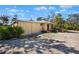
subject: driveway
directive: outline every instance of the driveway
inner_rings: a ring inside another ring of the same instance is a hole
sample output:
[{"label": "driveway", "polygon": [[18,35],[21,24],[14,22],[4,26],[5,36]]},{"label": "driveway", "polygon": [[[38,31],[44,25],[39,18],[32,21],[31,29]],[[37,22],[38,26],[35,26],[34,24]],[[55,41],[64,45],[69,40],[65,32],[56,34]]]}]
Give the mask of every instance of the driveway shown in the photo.
[{"label": "driveway", "polygon": [[3,54],[78,54],[79,52],[79,32],[77,31],[71,31],[67,33],[49,33],[41,34],[37,36],[23,38],[17,39],[18,38],[7,40],[0,40],[0,53]]}]

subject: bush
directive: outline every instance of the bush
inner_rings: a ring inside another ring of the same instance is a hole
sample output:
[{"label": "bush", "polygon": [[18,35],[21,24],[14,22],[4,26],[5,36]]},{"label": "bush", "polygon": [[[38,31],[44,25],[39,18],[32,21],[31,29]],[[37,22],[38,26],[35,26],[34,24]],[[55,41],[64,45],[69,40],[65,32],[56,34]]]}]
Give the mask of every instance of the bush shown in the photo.
[{"label": "bush", "polygon": [[21,27],[15,27],[13,28],[15,33],[14,32],[15,36],[16,37],[22,36],[20,35],[24,32]]},{"label": "bush", "polygon": [[55,32],[56,34],[57,30],[56,26],[52,25],[51,27],[51,29],[52,27],[51,32]]},{"label": "bush", "polygon": [[10,38],[12,35],[12,33],[11,33],[13,30],[10,31],[9,27],[7,26],[1,26],[0,31],[1,36],[0,34],[1,38],[9,39],[7,38]]},{"label": "bush", "polygon": [[5,26],[0,26],[0,39],[7,39],[16,37],[20,37],[23,32],[22,28],[21,27],[17,27]]}]

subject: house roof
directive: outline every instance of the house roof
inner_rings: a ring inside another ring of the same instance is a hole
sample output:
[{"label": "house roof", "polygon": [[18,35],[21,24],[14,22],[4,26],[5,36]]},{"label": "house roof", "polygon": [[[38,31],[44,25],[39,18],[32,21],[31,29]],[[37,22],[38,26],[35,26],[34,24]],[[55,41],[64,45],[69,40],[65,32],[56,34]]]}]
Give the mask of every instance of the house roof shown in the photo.
[{"label": "house roof", "polygon": [[50,23],[53,24],[51,22],[47,21],[27,21],[23,20],[19,20],[17,21],[24,22],[29,22],[40,23]]}]

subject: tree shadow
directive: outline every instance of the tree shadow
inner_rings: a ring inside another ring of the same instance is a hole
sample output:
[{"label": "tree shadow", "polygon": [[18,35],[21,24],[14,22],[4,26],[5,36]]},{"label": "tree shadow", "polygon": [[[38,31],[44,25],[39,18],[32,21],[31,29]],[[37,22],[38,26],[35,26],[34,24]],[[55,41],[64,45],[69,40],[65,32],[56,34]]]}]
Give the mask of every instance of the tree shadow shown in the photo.
[{"label": "tree shadow", "polygon": [[15,39],[5,40],[0,40],[0,44],[5,45],[7,45],[13,47],[23,47],[25,45],[25,41],[27,40],[22,39],[24,40],[16,38]]},{"label": "tree shadow", "polygon": [[41,39],[41,41],[47,43],[45,42],[54,43],[67,43],[64,41],[62,41],[54,39]]},{"label": "tree shadow", "polygon": [[[4,40],[0,40],[0,44],[6,45],[6,44],[12,47],[19,47],[20,48],[21,47],[26,48],[23,46],[27,45],[25,46],[29,45],[28,48],[31,48],[29,49],[34,48],[35,48],[34,44],[35,45],[40,48],[39,46],[42,46],[43,49],[44,47],[48,49],[49,47],[49,49],[52,48],[56,49],[63,52],[63,53],[68,54],[70,53],[79,54],[79,51],[72,47],[69,47],[64,44],[65,43],[67,43],[65,41],[61,41],[54,39],[40,39],[34,38],[36,39],[32,38],[34,39],[28,38],[29,39],[26,38],[24,39],[18,39]],[[38,51],[38,50],[36,51],[40,53],[42,53]],[[56,43],[58,44],[55,44]]]},{"label": "tree shadow", "polygon": [[47,45],[55,43],[65,43],[65,41],[61,41],[52,39],[47,40],[49,39],[41,39],[29,38],[22,39],[14,38],[16,39],[4,40],[0,40],[0,44],[3,45],[8,45],[12,47],[25,47],[25,44],[27,47],[27,44],[29,48],[34,48],[35,46],[35,45],[39,47],[40,45],[43,46],[45,45],[43,44]]},{"label": "tree shadow", "polygon": [[54,48],[65,53],[66,54],[72,53],[77,54],[79,54],[79,51],[78,50],[74,50],[76,49],[72,47],[67,47],[66,45],[62,44],[57,44],[59,45],[55,45],[51,47]]}]

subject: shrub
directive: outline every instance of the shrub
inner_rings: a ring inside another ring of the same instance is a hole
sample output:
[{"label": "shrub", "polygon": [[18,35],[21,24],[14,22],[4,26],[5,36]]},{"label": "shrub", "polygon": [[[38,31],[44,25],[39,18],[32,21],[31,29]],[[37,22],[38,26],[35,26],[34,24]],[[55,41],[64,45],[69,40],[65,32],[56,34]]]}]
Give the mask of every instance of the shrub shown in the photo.
[{"label": "shrub", "polygon": [[51,32],[57,32],[57,30],[56,26],[52,25],[51,27],[51,29],[52,27]]},{"label": "shrub", "polygon": [[10,33],[7,26],[1,26],[0,29],[0,37],[2,38],[6,38],[6,39],[10,37],[10,35],[9,37]]},{"label": "shrub", "polygon": [[15,34],[14,32],[15,36],[16,37],[22,36],[20,35],[24,32],[21,27],[13,27]]},{"label": "shrub", "polygon": [[23,32],[22,28],[21,27],[17,27],[5,26],[0,26],[0,39],[7,39],[16,37],[20,37]]}]

